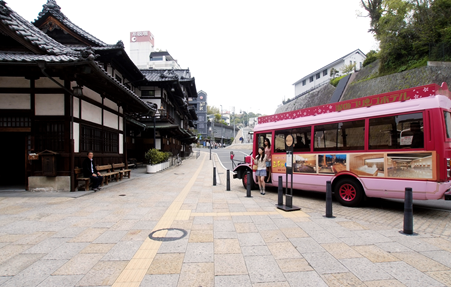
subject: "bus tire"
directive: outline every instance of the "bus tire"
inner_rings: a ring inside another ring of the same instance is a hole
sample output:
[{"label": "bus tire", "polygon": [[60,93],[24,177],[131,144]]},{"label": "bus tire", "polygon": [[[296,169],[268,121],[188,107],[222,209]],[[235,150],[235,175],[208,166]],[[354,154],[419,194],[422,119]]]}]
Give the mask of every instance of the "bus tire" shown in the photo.
[{"label": "bus tire", "polygon": [[[244,188],[247,189],[247,179],[248,175],[247,173],[248,169],[244,170],[242,178],[242,183]],[[256,184],[253,179],[252,172],[251,173],[251,178],[250,176],[251,184],[251,190],[254,189],[256,189]]]},{"label": "bus tire", "polygon": [[339,179],[334,186],[334,194],[337,200],[344,206],[352,207],[356,207],[362,205],[365,195],[362,187],[360,183],[355,179],[348,178]]}]

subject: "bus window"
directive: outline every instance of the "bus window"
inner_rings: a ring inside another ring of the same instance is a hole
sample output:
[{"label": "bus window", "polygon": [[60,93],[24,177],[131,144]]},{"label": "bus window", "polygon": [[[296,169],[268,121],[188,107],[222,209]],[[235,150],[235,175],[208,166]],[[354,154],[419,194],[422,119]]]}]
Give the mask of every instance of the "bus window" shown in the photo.
[{"label": "bus window", "polygon": [[320,151],[349,150],[363,150],[364,148],[365,130],[364,132],[365,120],[358,120],[356,121],[346,122],[331,124],[327,124],[323,125],[315,126],[315,145],[314,147],[315,151]]},{"label": "bus window", "polygon": [[369,149],[391,149],[414,148],[424,148],[423,113],[414,113],[405,115],[393,116],[371,119],[369,121]]},{"label": "bus window", "polygon": [[262,147],[264,147],[264,140],[267,138],[269,141],[271,145],[272,135],[271,133],[266,133],[268,134],[261,133],[263,134],[258,134],[258,143],[257,148]]},{"label": "bus window", "polygon": [[274,152],[285,152],[285,139],[286,135],[290,134],[290,130],[284,130],[280,131],[280,130],[275,132],[274,145]]},{"label": "bus window", "polygon": [[294,139],[294,143],[293,152],[309,152],[310,150],[311,127],[304,127],[300,128],[292,129],[291,133]]},{"label": "bus window", "polygon": [[451,113],[446,111],[444,111],[445,125],[446,130],[446,134],[447,138],[451,138]]}]

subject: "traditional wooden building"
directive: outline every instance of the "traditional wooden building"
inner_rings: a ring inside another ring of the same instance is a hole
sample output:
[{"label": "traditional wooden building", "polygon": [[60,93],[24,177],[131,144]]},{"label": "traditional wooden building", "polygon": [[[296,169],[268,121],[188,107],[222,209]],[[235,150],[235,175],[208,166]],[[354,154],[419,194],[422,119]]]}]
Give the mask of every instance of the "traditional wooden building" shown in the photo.
[{"label": "traditional wooden building", "polygon": [[0,147],[4,164],[0,165],[0,187],[12,186],[29,190],[75,190],[76,184],[74,173],[75,166],[80,166],[87,151],[94,151],[96,164],[127,162],[127,118],[154,116],[156,109],[154,105],[141,100],[139,88],[135,82],[144,80],[144,76],[129,59],[121,42],[115,45],[107,45],[69,21],[54,0],[49,0],[45,5],[37,20],[32,24],[10,9],[4,1],[0,0]]}]

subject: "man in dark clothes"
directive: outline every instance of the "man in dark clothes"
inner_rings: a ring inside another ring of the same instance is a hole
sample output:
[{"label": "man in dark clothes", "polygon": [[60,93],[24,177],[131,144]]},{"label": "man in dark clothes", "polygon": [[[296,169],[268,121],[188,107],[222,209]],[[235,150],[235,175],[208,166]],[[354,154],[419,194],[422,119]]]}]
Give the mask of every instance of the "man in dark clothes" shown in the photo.
[{"label": "man in dark clothes", "polygon": [[100,172],[98,172],[93,162],[93,152],[89,151],[91,152],[88,152],[87,157],[83,162],[83,171],[84,177],[89,177],[93,185],[93,189],[94,191],[98,191],[100,189],[99,186],[102,182],[103,181],[103,177],[101,176]]}]

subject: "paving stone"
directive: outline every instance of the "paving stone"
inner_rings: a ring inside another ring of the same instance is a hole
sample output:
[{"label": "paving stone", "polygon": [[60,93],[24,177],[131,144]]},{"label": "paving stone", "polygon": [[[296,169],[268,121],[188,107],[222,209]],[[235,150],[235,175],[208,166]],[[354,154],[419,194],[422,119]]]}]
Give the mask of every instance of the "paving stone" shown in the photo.
[{"label": "paving stone", "polygon": [[383,263],[376,263],[376,265],[407,286],[443,286],[442,284],[411,266],[404,262],[387,262]]},{"label": "paving stone", "polygon": [[16,275],[23,270],[27,268],[32,264],[37,261],[41,259],[46,254],[19,254],[0,264],[0,276],[12,276]]},{"label": "paving stone", "polygon": [[248,246],[261,245],[265,245],[265,243],[263,239],[259,233],[238,233],[237,235],[241,246]]},{"label": "paving stone", "polygon": [[399,259],[390,254],[378,247],[373,245],[368,245],[370,246],[354,246],[353,248],[362,255],[374,263],[387,262],[399,261]]},{"label": "paving stone", "polygon": [[321,231],[315,230],[307,230],[306,233],[313,239],[320,244],[325,243],[341,243],[342,241],[333,235],[329,232],[325,230],[319,230]]},{"label": "paving stone", "polygon": [[285,282],[279,282],[261,283],[255,283],[251,285],[254,287],[290,287],[289,283]]},{"label": "paving stone", "polygon": [[39,260],[34,263],[19,273],[11,279],[3,284],[2,287],[10,287],[33,286],[37,286],[48,277],[57,269],[68,261],[66,260]]},{"label": "paving stone", "polygon": [[215,254],[215,262],[214,260],[215,268],[215,276],[222,275],[226,276],[231,275],[235,275],[248,274],[245,262],[242,254]]},{"label": "paving stone", "polygon": [[214,239],[219,239],[234,238],[238,238],[237,233],[235,232],[214,232]]},{"label": "paving stone", "polygon": [[276,261],[278,264],[280,268],[283,273],[292,272],[297,272],[312,271],[313,269],[305,259],[301,258],[298,258],[294,259],[277,259]]},{"label": "paving stone", "polygon": [[403,287],[407,286],[403,284],[397,280],[393,280],[395,279],[391,280],[382,280],[370,281],[366,281],[365,284],[369,287]]},{"label": "paving stone", "polygon": [[433,245],[440,248],[441,249],[451,252],[451,241],[443,238],[421,238],[421,240],[425,242]]},{"label": "paving stone", "polygon": [[30,245],[22,245],[10,244],[0,248],[0,255],[1,253],[0,260],[0,264],[1,264],[21,253],[34,246]]},{"label": "paving stone", "polygon": [[128,261],[100,261],[92,267],[86,274],[77,284],[77,286],[109,286],[113,285],[116,280],[128,263]]},{"label": "paving stone", "polygon": [[2,283],[6,282],[12,278],[13,277],[0,277],[0,284],[4,284]]},{"label": "paving stone", "polygon": [[285,273],[285,276],[291,286],[316,287],[327,287],[327,285],[324,281],[318,274],[317,272],[313,271],[308,271],[306,272],[299,272]]},{"label": "paving stone", "polygon": [[272,242],[287,242],[288,240],[281,230],[264,230],[259,232],[263,238],[266,243]]},{"label": "paving stone", "polygon": [[85,230],[86,230],[86,227],[70,227],[62,230],[53,235],[52,237],[61,237],[72,238],[78,235]]},{"label": "paving stone", "polygon": [[289,240],[296,248],[301,254],[303,254],[307,252],[323,252],[326,250],[320,246],[316,241],[311,238],[293,238]]},{"label": "paving stone", "polygon": [[150,232],[149,230],[131,230],[127,232],[127,233],[123,238],[122,236],[121,241],[143,241],[149,236]]},{"label": "paving stone", "polygon": [[261,246],[245,246],[241,247],[242,253],[245,256],[261,256],[272,255],[268,247],[263,245]]},{"label": "paving stone", "polygon": [[213,231],[214,227],[213,224],[193,224],[191,227],[191,231],[202,230],[209,230]]},{"label": "paving stone", "polygon": [[165,254],[157,254],[153,260],[146,274],[179,274],[181,271],[184,257],[184,253],[167,253]]},{"label": "paving stone", "polygon": [[335,274],[325,274],[324,277],[325,281],[327,282],[328,286],[333,287],[351,286],[354,287],[366,287],[367,285],[360,280],[354,275],[351,273],[339,273]]},{"label": "paving stone", "polygon": [[189,241],[191,243],[214,242],[213,241],[214,238],[213,233],[214,235],[213,230],[195,230],[190,232]]},{"label": "paving stone", "polygon": [[265,225],[274,224],[273,220],[268,216],[266,215],[251,215],[252,221],[257,225]]},{"label": "paving stone", "polygon": [[54,233],[56,232],[36,232],[32,234],[16,241],[15,240],[14,244],[22,244],[26,245],[31,244],[35,245],[41,242],[46,239],[51,237],[56,234]]},{"label": "paving stone", "polygon": [[253,222],[247,222],[239,223],[239,222],[234,224],[236,232],[239,233],[256,233],[259,231]]},{"label": "paving stone", "polygon": [[321,244],[322,247],[333,256],[337,259],[355,258],[359,258],[363,256],[357,252],[353,249],[347,245],[343,243],[331,243],[329,244]]},{"label": "paving stone", "polygon": [[160,274],[156,275],[145,275],[142,282],[141,281],[140,287],[151,287],[155,286],[162,287],[176,287],[178,283],[179,278],[179,274]]},{"label": "paving stone", "polygon": [[397,242],[386,242],[384,243],[377,243],[376,246],[387,252],[409,252],[413,250]]},{"label": "paving stone", "polygon": [[246,256],[245,259],[246,264],[250,278],[253,283],[264,282],[272,282],[285,281],[285,278],[278,265],[272,256]]},{"label": "paving stone", "polygon": [[314,269],[314,270],[320,274],[347,272],[348,270],[337,260],[333,256],[326,252],[316,252],[314,253],[304,253],[303,256]]},{"label": "paving stone", "polygon": [[349,259],[341,259],[340,262],[355,275],[362,281],[373,281],[378,280],[393,279],[393,277],[391,276],[380,267],[366,258],[353,258]]},{"label": "paving stone", "polygon": [[135,254],[142,244],[142,242],[136,241],[120,241],[102,257],[102,260],[106,261],[113,260],[131,260]]},{"label": "paving stone", "polygon": [[258,231],[273,230],[278,230],[278,227],[273,223],[270,223],[266,224],[256,224],[256,227]]},{"label": "paving stone", "polygon": [[77,236],[73,238],[69,241],[67,242],[91,242],[95,240],[108,229],[104,228],[88,228]]},{"label": "paving stone", "polygon": [[53,275],[81,275],[85,274],[102,258],[102,254],[78,254],[71,259],[52,274]]},{"label": "paving stone", "polygon": [[185,253],[188,243],[188,238],[184,238],[179,240],[162,242],[162,243],[158,251],[158,253]]},{"label": "paving stone", "polygon": [[304,222],[298,222],[296,223],[298,227],[299,227],[303,230],[307,232],[308,231],[324,231],[325,229],[314,222],[310,221]]},{"label": "paving stone", "polygon": [[450,268],[451,268],[451,253],[447,251],[425,251],[427,252],[422,252],[420,253],[444,265]]},{"label": "paving stone", "polygon": [[292,244],[292,243],[288,241],[286,242],[279,242],[267,243],[267,245],[272,254],[275,259],[298,258],[302,258],[301,254],[300,254]]},{"label": "paving stone", "polygon": [[369,229],[356,222],[350,221],[344,221],[342,222],[338,222],[338,224],[350,230],[364,230]]},{"label": "paving stone", "polygon": [[427,275],[440,282],[446,285],[447,286],[451,286],[451,271],[435,271],[431,272],[426,272]]},{"label": "paving stone", "polygon": [[106,254],[109,250],[115,246],[115,244],[100,244],[92,243],[85,247],[80,253],[93,254],[97,254],[95,253],[102,254]]},{"label": "paving stone", "polygon": [[301,238],[308,237],[308,234],[300,228],[299,227],[296,227],[292,228],[280,228],[280,232],[281,230],[287,238]]},{"label": "paving stone", "polygon": [[214,242],[214,250],[215,254],[236,254],[241,253],[241,250],[240,245],[238,239],[215,239]]},{"label": "paving stone", "polygon": [[252,285],[250,279],[248,275],[234,275],[230,276],[215,276],[215,287],[228,287],[232,286],[237,287],[252,287]]},{"label": "paving stone", "polygon": [[232,221],[235,223],[253,223],[253,221],[251,217],[247,215],[244,215],[240,216],[232,216]]},{"label": "paving stone", "polygon": [[66,243],[67,239],[68,238],[48,238],[23,252],[25,253],[49,253],[51,252],[65,243]]},{"label": "paving stone", "polygon": [[280,219],[274,218],[276,219],[272,219],[273,223],[279,228],[297,228],[298,226],[297,224],[290,219],[288,218],[284,218]]},{"label": "paving stone", "polygon": [[185,255],[184,262],[192,263],[209,262],[214,262],[214,247],[213,243],[188,243],[188,244]]},{"label": "paving stone", "polygon": [[43,259],[70,259],[74,256],[76,255],[87,246],[90,244],[88,243],[63,243],[63,244],[56,248],[45,256]]},{"label": "paving stone", "polygon": [[449,270],[449,268],[417,252],[400,252],[398,253],[392,253],[392,255],[396,257],[417,269],[423,272],[432,271],[442,271]]},{"label": "paving stone", "polygon": [[78,281],[80,281],[83,276],[84,275],[67,275],[63,276],[50,276],[45,279],[42,283],[37,286],[39,287],[70,287],[75,286]]},{"label": "paving stone", "polygon": [[431,244],[428,243],[419,238],[417,238],[406,236],[399,236],[395,237],[390,237],[390,238],[412,250],[419,252],[440,250],[440,248]]},{"label": "paving stone", "polygon": [[107,230],[94,240],[93,243],[118,243],[121,239],[123,237],[127,234],[127,231],[123,230],[115,230],[113,231]]},{"label": "paving stone", "polygon": [[214,263],[183,263],[182,270],[179,278],[179,282],[178,287],[192,286],[213,287],[215,282],[214,275]]},{"label": "paving stone", "polygon": [[4,235],[0,235],[0,243],[12,243],[21,239],[29,237],[28,235],[22,234],[2,234]]}]

